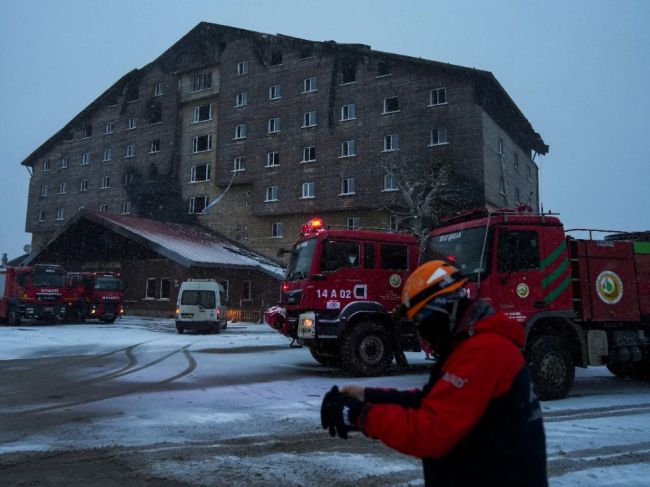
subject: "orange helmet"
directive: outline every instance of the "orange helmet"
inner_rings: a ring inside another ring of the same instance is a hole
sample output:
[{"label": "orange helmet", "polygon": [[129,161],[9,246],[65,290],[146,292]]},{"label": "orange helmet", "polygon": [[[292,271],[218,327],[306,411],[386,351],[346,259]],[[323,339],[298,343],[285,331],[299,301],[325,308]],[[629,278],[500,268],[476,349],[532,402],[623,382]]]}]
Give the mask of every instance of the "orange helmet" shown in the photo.
[{"label": "orange helmet", "polygon": [[468,279],[461,274],[456,268],[446,262],[439,260],[435,260],[427,262],[419,267],[409,276],[404,285],[402,293],[402,303],[405,309],[406,316],[409,320],[413,320],[424,306],[436,297],[456,294],[467,283]]}]

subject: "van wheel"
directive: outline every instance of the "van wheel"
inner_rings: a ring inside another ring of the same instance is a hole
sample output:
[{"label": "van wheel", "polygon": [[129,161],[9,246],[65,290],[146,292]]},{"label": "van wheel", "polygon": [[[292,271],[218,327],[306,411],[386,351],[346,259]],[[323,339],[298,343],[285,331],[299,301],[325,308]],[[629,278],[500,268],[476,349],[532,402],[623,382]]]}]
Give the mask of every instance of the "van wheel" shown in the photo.
[{"label": "van wheel", "polygon": [[531,345],[526,357],[538,395],[541,400],[551,400],[564,398],[572,387],[575,376],[575,369],[568,342],[565,338],[550,336],[539,336]]},{"label": "van wheel", "polygon": [[184,328],[181,326],[176,326],[178,334],[183,334],[184,332]]},{"label": "van wheel", "polygon": [[377,376],[386,372],[393,360],[393,352],[386,332],[381,325],[372,321],[363,321],[357,324],[352,324],[342,340],[341,353],[341,359],[342,367],[347,371],[358,376]]}]

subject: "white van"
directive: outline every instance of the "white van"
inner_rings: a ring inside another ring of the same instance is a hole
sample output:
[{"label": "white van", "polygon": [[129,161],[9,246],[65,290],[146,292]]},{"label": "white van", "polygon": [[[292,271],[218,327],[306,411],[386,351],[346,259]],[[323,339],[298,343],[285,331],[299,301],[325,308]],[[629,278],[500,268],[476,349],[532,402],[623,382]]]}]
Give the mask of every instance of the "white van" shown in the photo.
[{"label": "white van", "polygon": [[186,330],[193,330],[207,332],[218,333],[227,326],[227,310],[225,304],[225,291],[223,285],[212,279],[190,279],[181,283],[177,300],[176,315],[176,326],[178,333],[182,334]]}]

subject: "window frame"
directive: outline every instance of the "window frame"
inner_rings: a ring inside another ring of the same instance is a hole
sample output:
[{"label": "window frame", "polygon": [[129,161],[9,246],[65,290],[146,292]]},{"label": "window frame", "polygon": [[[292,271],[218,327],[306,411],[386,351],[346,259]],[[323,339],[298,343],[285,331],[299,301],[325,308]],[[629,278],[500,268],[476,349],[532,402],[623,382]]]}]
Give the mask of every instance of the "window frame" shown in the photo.
[{"label": "window frame", "polygon": [[274,239],[284,238],[284,227],[283,222],[273,222],[271,225],[270,238],[276,238]]},{"label": "window frame", "polygon": [[[209,134],[197,135],[192,138],[192,154],[207,152],[212,151],[212,144],[213,140],[212,133],[207,133]],[[199,149],[199,141],[205,138],[205,143],[206,149]]]},{"label": "window frame", "polygon": [[80,181],[79,192],[87,192],[88,190],[88,179],[81,179]]},{"label": "window frame", "polygon": [[59,185],[58,193],[56,194],[66,194],[66,182],[61,182]]},{"label": "window frame", "polygon": [[[145,293],[144,300],[156,300],[156,286],[158,279],[154,277],[147,277],[145,281]],[[153,283],[153,286],[150,286],[150,283]]]},{"label": "window frame", "polygon": [[102,162],[107,162],[112,160],[112,148],[108,147],[104,150]]},{"label": "window frame", "polygon": [[65,209],[63,208],[57,208],[57,214],[56,221],[63,221],[65,218]]},{"label": "window frame", "polygon": [[277,84],[272,85],[269,87],[268,96],[268,100],[271,101],[278,100],[282,98],[281,87],[280,83],[275,83]]},{"label": "window frame", "polygon": [[150,145],[150,149],[149,153],[152,154],[159,153],[161,144],[160,143],[160,139],[155,139],[151,141]]},{"label": "window frame", "polygon": [[361,226],[361,218],[359,217],[347,217],[346,220],[346,229],[353,230],[359,229]]},{"label": "window frame", "polygon": [[91,153],[89,152],[85,152],[83,153],[82,154],[82,158],[80,166],[81,165],[89,165],[91,161]]},{"label": "window frame", "polygon": [[267,152],[267,159],[265,167],[269,168],[272,167],[276,167],[280,166],[280,156],[278,151],[271,151]]},{"label": "window frame", "polygon": [[351,103],[347,104],[341,106],[341,114],[340,121],[345,121],[356,120],[356,103]]},{"label": "window frame", "polygon": [[[191,166],[190,177],[190,183],[201,183],[210,181],[211,163],[204,163],[202,164],[196,164]],[[198,179],[197,174],[197,168],[205,168],[204,172],[206,177],[203,179]]]},{"label": "window frame", "polygon": [[268,118],[267,127],[267,132],[268,134],[279,133],[281,130],[281,126],[280,117],[274,117],[269,119]]},{"label": "window frame", "polygon": [[100,190],[110,189],[110,176],[108,175],[102,175],[100,185]]},{"label": "window frame", "polygon": [[[429,96],[429,107],[445,105],[448,104],[446,96],[446,87],[441,87],[437,88],[430,89]],[[440,101],[440,93],[443,93],[442,98],[444,98],[444,101]],[[435,97],[435,102],[434,100]]]},{"label": "window frame", "polygon": [[127,130],[132,130],[137,129],[137,119],[135,118],[130,118],[128,119]]},{"label": "window frame", "polygon": [[315,110],[310,110],[312,111],[303,112],[303,124],[300,128],[309,128],[317,126],[318,122],[317,121],[317,111]]},{"label": "window frame", "polygon": [[384,143],[382,152],[392,152],[400,150],[399,138],[399,134],[389,134],[384,136]]},{"label": "window frame", "polygon": [[264,202],[275,202],[279,201],[279,187],[276,185],[270,185],[265,187],[265,198]]},{"label": "window frame", "polygon": [[202,91],[208,90],[212,88],[212,74],[211,70],[206,72],[198,73],[192,75],[192,77],[190,89],[190,93],[196,93]]},{"label": "window frame", "polygon": [[249,64],[248,60],[244,60],[237,63],[237,69],[236,67],[237,76],[243,76],[249,74]]},{"label": "window frame", "polygon": [[130,214],[130,201],[128,200],[122,202],[122,213],[123,215]]},{"label": "window frame", "polygon": [[301,189],[301,195],[300,199],[314,199],[315,197],[315,181],[304,181],[306,182],[302,182]]},{"label": "window frame", "polygon": [[[189,198],[189,203],[188,214],[201,214],[202,212],[207,206],[209,204],[207,195],[196,195],[198,196],[193,196]],[[200,211],[197,211],[197,206],[198,208],[197,202],[203,200],[203,206]]]},{"label": "window frame", "polygon": [[357,155],[356,146],[356,139],[348,139],[350,140],[345,140],[341,142],[341,151],[339,157],[340,158],[354,157]]},{"label": "window frame", "polygon": [[[302,160],[301,163],[305,163],[314,162],[316,161],[316,146],[303,146],[302,156]],[[306,154],[310,158],[306,159]],[[312,151],[313,153],[313,159],[311,156]]]},{"label": "window frame", "polygon": [[244,162],[244,157],[242,156],[235,156],[233,159],[233,168],[231,172],[236,172],[245,171]]},{"label": "window frame", "polygon": [[233,140],[239,140],[247,138],[247,125],[248,124],[244,123],[243,124],[239,124],[235,125],[235,131],[234,135]]},{"label": "window frame", "polygon": [[303,89],[302,93],[304,94],[306,93],[310,93],[318,91],[317,77],[315,76],[312,76],[304,78],[303,83]]},{"label": "window frame", "polygon": [[[430,140],[429,147],[444,145],[448,145],[449,143],[448,136],[448,132],[446,127],[437,127],[430,130]],[[433,143],[433,137],[434,131],[436,131],[437,137],[437,142]],[[441,137],[441,133],[444,134],[444,141],[440,143]]]},{"label": "window frame", "polygon": [[[383,109],[382,114],[387,114],[400,112],[399,97],[397,96],[392,96],[390,97],[385,97],[383,100]],[[396,107],[393,109],[389,109],[389,104],[393,101],[395,101]]]},{"label": "window frame", "polygon": [[[383,185],[382,192],[390,192],[399,191],[399,188],[396,182],[396,179],[394,175],[388,174],[384,174],[383,177]],[[391,183],[390,187],[387,185],[387,181],[389,181],[389,179]]]},{"label": "window frame", "polygon": [[127,144],[126,149],[126,153],[125,158],[131,158],[135,157],[135,144]]},{"label": "window frame", "polygon": [[248,93],[249,92],[245,91],[236,94],[235,107],[236,108],[244,107],[248,105]]},{"label": "window frame", "polygon": [[[213,105],[214,104],[210,103],[205,105],[198,105],[193,107],[192,125],[195,124],[214,120],[213,119]],[[207,118],[201,118],[201,113],[202,109],[206,108],[206,106],[208,111]]]},{"label": "window frame", "polygon": [[356,182],[355,177],[346,177],[341,179],[341,191],[338,196],[342,196],[355,195],[356,193]]},{"label": "window frame", "polygon": [[69,167],[70,161],[70,156],[62,156],[60,164],[60,169],[66,169]]}]

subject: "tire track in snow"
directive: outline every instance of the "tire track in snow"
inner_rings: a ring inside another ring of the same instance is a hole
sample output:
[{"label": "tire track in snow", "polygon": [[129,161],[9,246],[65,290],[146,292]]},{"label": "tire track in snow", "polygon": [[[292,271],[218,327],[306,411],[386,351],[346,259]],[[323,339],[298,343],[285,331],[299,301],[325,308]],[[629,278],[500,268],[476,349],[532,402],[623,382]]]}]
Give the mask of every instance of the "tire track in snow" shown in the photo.
[{"label": "tire track in snow", "polygon": [[195,343],[191,343],[180,349],[178,349],[140,367],[126,371],[118,375],[114,375],[112,378],[129,374],[152,366],[180,352],[182,352],[188,362],[187,367],[177,374],[164,380],[149,383],[134,387],[130,387],[121,391],[102,395],[98,397],[89,398],[84,400],[72,401],[65,403],[9,413],[9,414],[20,415],[44,412],[87,404],[114,398],[148,390],[160,385],[170,383],[192,373],[197,368],[197,363],[188,348]]},{"label": "tire track in snow", "polygon": [[568,452],[561,452],[555,455],[549,455],[548,462],[548,473],[549,477],[555,477],[574,472],[600,468],[650,462],[650,442],[641,442],[603,447],[590,449],[576,450]]},{"label": "tire track in snow", "polygon": [[650,414],[650,403],[643,403],[641,404],[617,405],[613,406],[576,410],[566,410],[547,412],[543,412],[544,423],[559,422],[586,419],[593,419],[641,414]]}]

